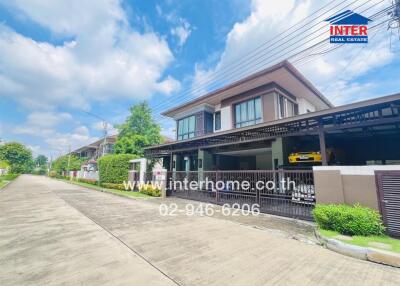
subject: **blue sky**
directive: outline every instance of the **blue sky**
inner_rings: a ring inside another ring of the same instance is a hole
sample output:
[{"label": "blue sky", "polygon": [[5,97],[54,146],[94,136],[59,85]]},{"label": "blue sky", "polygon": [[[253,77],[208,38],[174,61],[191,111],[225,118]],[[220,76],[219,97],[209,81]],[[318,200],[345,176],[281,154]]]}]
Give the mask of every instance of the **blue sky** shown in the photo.
[{"label": "blue sky", "polygon": [[[229,81],[210,81],[239,59],[243,59],[264,41],[273,41],[279,33],[327,4],[325,14],[315,19],[316,26],[301,33],[311,32],[324,24],[323,20],[339,11],[339,1],[282,0],[278,1],[266,0],[208,0],[202,1],[76,0],[47,1],[25,0],[8,1],[0,0],[0,135],[6,141],[18,140],[30,146],[35,153],[57,156],[67,150],[89,143],[102,135],[100,120],[88,115],[85,111],[97,114],[113,124],[122,123],[127,114],[128,107],[141,100],[148,100],[154,109],[155,116],[162,125],[164,134],[172,134],[173,123],[158,115],[161,111],[221,85]],[[294,65],[301,71],[329,98],[336,104],[341,104],[399,92],[400,88],[397,77],[400,61],[398,40],[383,26],[370,33],[370,42],[367,47],[345,47],[323,56],[310,56],[310,62],[301,61]],[[370,16],[389,5],[388,1],[371,0],[358,2],[353,0],[342,5],[360,12],[367,9],[363,14]],[[261,67],[266,67],[291,55],[283,53]],[[293,43],[307,46],[306,38],[299,38]],[[255,71],[258,67],[249,62],[247,72]],[[373,21],[378,23],[386,18],[382,17]],[[235,77],[244,76],[244,71]]]}]

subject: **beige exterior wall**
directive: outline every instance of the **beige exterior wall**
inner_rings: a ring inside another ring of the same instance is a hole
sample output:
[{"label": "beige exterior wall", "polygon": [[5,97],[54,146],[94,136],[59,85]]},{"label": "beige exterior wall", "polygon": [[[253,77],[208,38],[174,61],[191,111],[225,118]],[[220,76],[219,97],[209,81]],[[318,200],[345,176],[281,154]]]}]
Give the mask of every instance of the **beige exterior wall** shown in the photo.
[{"label": "beige exterior wall", "polygon": [[372,208],[379,211],[379,206],[375,178],[375,171],[382,170],[400,170],[400,165],[375,166],[371,165],[372,166],[318,166],[314,167],[314,178],[316,194],[316,202],[322,204],[330,204],[328,203],[338,204],[342,203],[352,205],[358,203],[364,206]]},{"label": "beige exterior wall", "polygon": [[341,204],[345,202],[343,187],[342,177],[339,170],[327,170],[325,171],[314,171],[314,180],[316,191],[315,195],[316,197],[316,202],[324,204],[326,203]]}]

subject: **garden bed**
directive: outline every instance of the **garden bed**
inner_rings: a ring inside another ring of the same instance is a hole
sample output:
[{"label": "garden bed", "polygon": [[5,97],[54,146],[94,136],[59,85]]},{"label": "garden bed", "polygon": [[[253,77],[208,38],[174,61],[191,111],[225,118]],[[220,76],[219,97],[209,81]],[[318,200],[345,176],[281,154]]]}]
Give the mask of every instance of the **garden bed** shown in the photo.
[{"label": "garden bed", "polygon": [[110,189],[98,186],[93,184],[81,182],[65,179],[59,179],[59,180],[76,185],[86,187],[95,190],[109,193],[121,196],[133,198],[154,198],[150,196],[137,191],[124,191],[116,189]]}]

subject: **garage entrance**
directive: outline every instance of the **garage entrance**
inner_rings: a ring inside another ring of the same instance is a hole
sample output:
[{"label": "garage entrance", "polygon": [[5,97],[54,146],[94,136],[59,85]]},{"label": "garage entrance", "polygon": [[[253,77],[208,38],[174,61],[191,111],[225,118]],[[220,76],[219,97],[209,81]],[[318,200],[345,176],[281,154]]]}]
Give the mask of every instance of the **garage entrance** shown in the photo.
[{"label": "garage entrance", "polygon": [[[207,171],[185,172],[168,172],[168,182],[173,182],[167,185],[169,193],[180,198],[193,200],[222,205],[227,204],[231,207],[247,210],[251,210],[256,204],[260,212],[307,220],[312,220],[312,210],[315,205],[315,189],[314,185],[313,172],[309,170],[285,170],[254,170],[232,171]],[[194,188],[190,187],[191,182],[197,182],[199,186]],[[188,184],[179,184],[186,181]],[[204,182],[202,186],[200,182]]]},{"label": "garage entrance", "polygon": [[387,229],[388,234],[393,236],[400,237],[400,171],[375,171],[378,196],[378,200],[380,209],[383,219],[385,225]]}]

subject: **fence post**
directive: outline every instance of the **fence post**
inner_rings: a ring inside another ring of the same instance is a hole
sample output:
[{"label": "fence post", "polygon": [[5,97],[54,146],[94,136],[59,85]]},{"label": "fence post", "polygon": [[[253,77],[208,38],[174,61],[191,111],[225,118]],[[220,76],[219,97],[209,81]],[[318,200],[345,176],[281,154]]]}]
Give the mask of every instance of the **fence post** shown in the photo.
[{"label": "fence post", "polygon": [[155,186],[159,186],[161,190],[161,197],[164,198],[166,197],[167,176],[167,171],[166,169],[162,169],[160,170],[154,170],[153,173],[154,182]]}]

